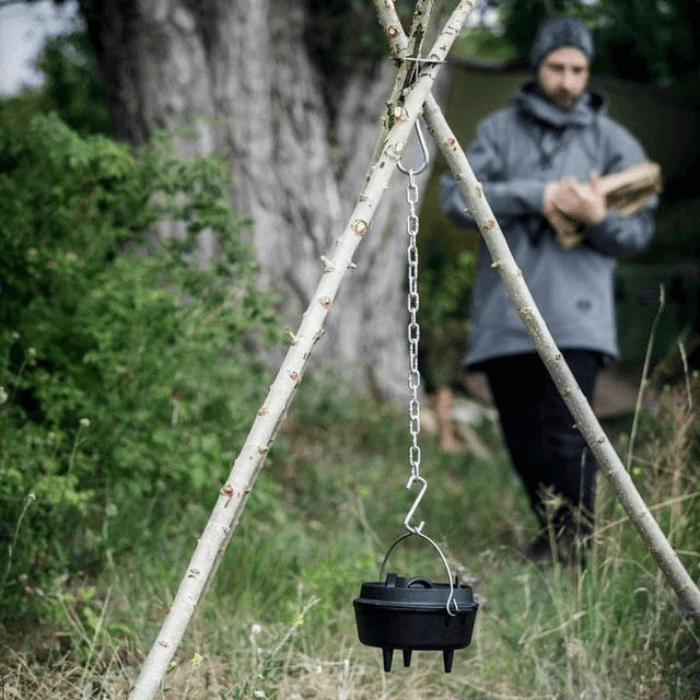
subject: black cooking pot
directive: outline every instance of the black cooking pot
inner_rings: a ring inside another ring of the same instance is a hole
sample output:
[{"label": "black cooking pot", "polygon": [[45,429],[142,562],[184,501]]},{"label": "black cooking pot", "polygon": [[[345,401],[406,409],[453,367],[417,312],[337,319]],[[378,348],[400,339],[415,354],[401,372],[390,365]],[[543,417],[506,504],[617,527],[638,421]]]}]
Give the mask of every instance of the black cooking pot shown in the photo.
[{"label": "black cooking pot", "polygon": [[[478,605],[473,599],[471,587],[460,584],[455,576],[454,583],[435,583],[424,577],[403,578],[390,572],[384,581],[362,583],[360,597],[353,601],[359,638],[363,644],[382,648],[385,673],[391,670],[394,649],[403,650],[404,666],[409,666],[412,650],[443,650],[445,672],[451,672],[455,649],[465,648],[471,641]],[[448,580],[452,580],[448,568]]]}]

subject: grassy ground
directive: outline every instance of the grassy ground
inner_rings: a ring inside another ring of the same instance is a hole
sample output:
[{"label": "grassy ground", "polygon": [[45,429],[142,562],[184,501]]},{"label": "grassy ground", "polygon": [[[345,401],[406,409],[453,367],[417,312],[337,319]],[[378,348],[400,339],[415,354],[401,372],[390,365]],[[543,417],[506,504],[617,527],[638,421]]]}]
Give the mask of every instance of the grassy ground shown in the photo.
[{"label": "grassy ground", "polygon": [[[688,700],[700,698],[700,629],[678,612],[676,598],[637,537],[607,484],[601,478],[596,542],[584,572],[558,567],[539,568],[521,558],[517,547],[531,535],[535,525],[491,423],[478,428],[493,457],[482,461],[468,454],[442,455],[432,439],[423,435],[422,473],[430,483],[420,511],[427,533],[443,545],[454,570],[473,579],[480,606],[472,646],[456,653],[453,673],[444,674],[440,653],[416,652],[409,670],[396,663],[390,675],[382,672],[380,651],[358,643],[351,604],[363,581],[376,580],[383,554],[402,531],[402,521],[415,493],[406,491],[408,443],[406,417],[402,412],[322,390],[310,380],[302,390],[259,479],[212,588],[178,653],[159,697],[174,700],[258,698],[338,700],[524,698]],[[6,630],[0,665],[0,699],[45,700],[54,699],[125,698],[179,583],[211,505],[174,497],[155,508],[161,515],[146,522],[111,525],[133,532],[132,547],[114,553],[107,568],[79,578],[61,578],[50,591],[27,591],[27,595],[44,596],[53,615],[30,629]],[[698,456],[693,444],[697,423],[683,391],[668,392],[641,424],[631,473],[694,578],[700,579],[698,477]],[[441,578],[440,559],[420,541],[409,540],[392,556],[394,570]],[[625,425],[619,426],[621,454],[625,454]]]}]

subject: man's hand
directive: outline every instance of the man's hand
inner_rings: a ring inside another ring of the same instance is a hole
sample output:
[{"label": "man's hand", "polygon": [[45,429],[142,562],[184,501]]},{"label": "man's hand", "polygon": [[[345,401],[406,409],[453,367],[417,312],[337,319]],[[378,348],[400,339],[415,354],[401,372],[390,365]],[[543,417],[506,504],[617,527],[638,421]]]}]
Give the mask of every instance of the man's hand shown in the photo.
[{"label": "man's hand", "polygon": [[570,247],[581,241],[581,237],[577,232],[578,225],[582,223],[595,224],[599,223],[606,217],[606,199],[601,186],[599,174],[593,172],[589,182],[584,184],[571,179],[560,182],[551,182],[546,185],[543,206],[543,213],[557,233],[557,239],[563,247]]},{"label": "man's hand", "polygon": [[599,175],[594,171],[588,183],[584,184],[579,183],[572,179],[566,180],[555,186],[551,193],[552,205],[565,215],[574,220],[583,223],[595,224],[600,223],[606,216],[606,199],[602,189]]},{"label": "man's hand", "polygon": [[574,219],[568,216],[562,208],[562,202],[563,198],[561,192],[565,183],[551,182],[546,185],[545,189],[543,205],[543,212],[550,224],[560,236],[564,236],[571,235],[576,233],[577,223]]}]

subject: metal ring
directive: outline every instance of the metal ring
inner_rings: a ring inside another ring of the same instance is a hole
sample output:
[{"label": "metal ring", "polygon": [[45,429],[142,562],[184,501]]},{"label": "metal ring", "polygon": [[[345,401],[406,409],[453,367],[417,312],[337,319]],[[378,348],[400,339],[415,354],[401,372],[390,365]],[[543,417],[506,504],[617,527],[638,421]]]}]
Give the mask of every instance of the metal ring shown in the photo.
[{"label": "metal ring", "polygon": [[[379,579],[383,581],[386,564],[391,554],[398,544],[409,537],[416,536],[423,538],[430,543],[440,556],[447,573],[450,589],[450,593],[446,605],[446,611],[451,617],[455,617],[459,610],[458,605],[454,597],[454,585],[451,571],[446,558],[437,543],[428,536],[419,531],[409,531],[399,536],[392,544],[387,552],[381,565]],[[454,612],[450,609],[452,604]]]},{"label": "metal ring", "polygon": [[445,60],[441,60],[422,57],[392,57],[394,61],[399,62],[411,62],[415,63],[436,64],[444,64],[448,62]]}]

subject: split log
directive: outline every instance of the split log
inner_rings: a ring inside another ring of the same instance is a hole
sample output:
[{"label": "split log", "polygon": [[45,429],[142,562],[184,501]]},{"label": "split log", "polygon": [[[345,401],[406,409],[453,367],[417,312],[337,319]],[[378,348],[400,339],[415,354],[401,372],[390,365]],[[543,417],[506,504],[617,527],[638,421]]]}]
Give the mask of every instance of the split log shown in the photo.
[{"label": "split log", "polygon": [[[607,175],[600,178],[600,186],[606,198],[606,207],[624,216],[632,216],[648,205],[650,197],[662,191],[661,169],[658,163],[648,161],[644,161]],[[562,248],[569,249],[581,243],[585,237],[580,231],[557,230],[556,235],[557,241]]]}]

